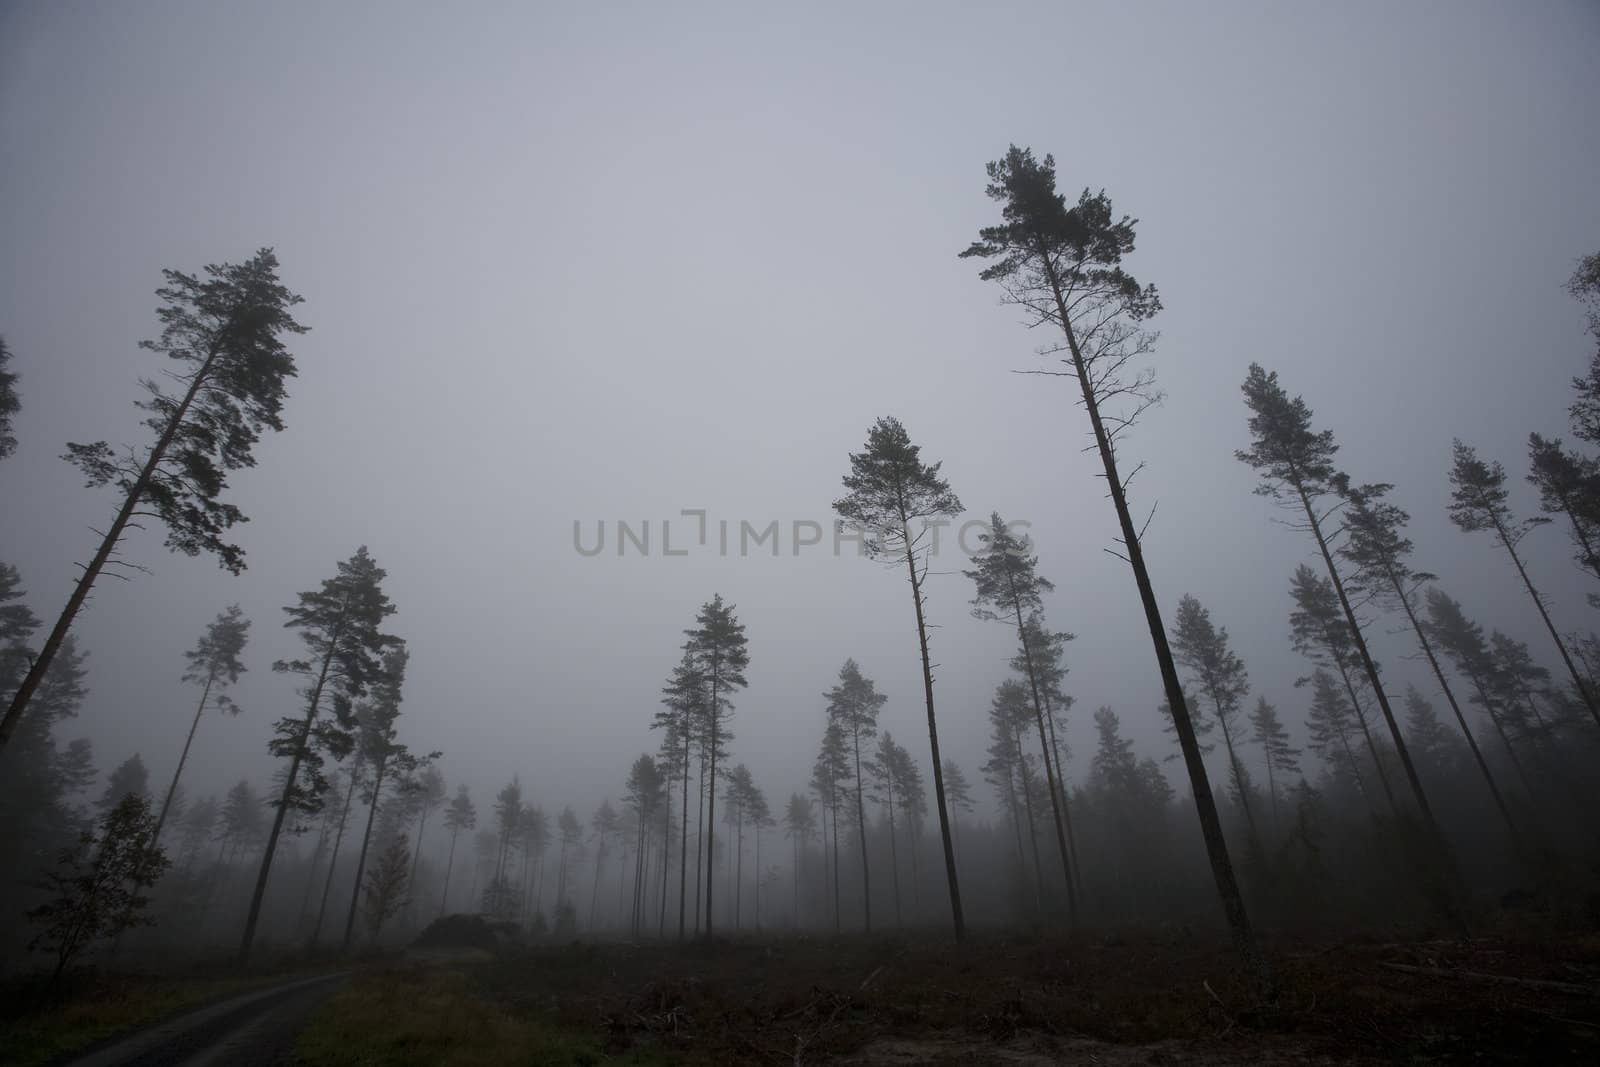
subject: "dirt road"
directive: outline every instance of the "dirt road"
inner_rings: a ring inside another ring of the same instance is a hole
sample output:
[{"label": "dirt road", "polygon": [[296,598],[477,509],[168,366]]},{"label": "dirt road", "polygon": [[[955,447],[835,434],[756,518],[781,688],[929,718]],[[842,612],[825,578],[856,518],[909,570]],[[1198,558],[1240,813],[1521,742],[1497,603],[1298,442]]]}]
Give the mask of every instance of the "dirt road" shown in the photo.
[{"label": "dirt road", "polygon": [[292,1045],[314,1010],[348,977],[343,973],[293,981],[244,994],[180,1016],[69,1060],[68,1067],[264,1067],[292,1063]]}]

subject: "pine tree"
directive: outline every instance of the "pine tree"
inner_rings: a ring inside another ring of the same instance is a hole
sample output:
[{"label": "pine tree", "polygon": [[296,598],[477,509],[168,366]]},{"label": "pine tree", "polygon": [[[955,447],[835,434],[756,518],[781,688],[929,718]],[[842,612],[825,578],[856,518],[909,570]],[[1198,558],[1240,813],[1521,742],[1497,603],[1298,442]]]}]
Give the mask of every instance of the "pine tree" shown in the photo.
[{"label": "pine tree", "polygon": [[1310,747],[1329,765],[1337,777],[1341,774],[1351,780],[1360,794],[1372,805],[1360,768],[1360,761],[1351,742],[1351,735],[1355,728],[1356,712],[1347,699],[1348,688],[1343,690],[1330,672],[1318,666],[1309,678],[1313,696],[1307,720]]},{"label": "pine tree", "polygon": [[581,846],[583,826],[572,807],[567,804],[557,818],[557,828],[561,848],[558,867],[557,896],[557,906],[570,903],[566,894],[567,859],[569,852],[576,853]]},{"label": "pine tree", "polygon": [[1295,608],[1290,617],[1292,646],[1319,665],[1332,666],[1348,700],[1342,705],[1348,709],[1360,731],[1391,813],[1398,814],[1400,810],[1392,789],[1380,750],[1372,734],[1362,700],[1354,664],[1356,657],[1354,639],[1340,608],[1335,588],[1331,582],[1314,574],[1308,566],[1301,564],[1291,580],[1291,595]]},{"label": "pine tree", "polygon": [[[839,811],[843,785],[852,780],[846,734],[841,724],[830,716],[813,769],[810,787],[817,795],[823,810],[821,823],[826,877],[831,870],[834,927],[837,934],[842,929],[839,853]],[[830,854],[827,842],[828,823],[832,823],[832,845]]]},{"label": "pine tree", "polygon": [[797,928],[801,925],[800,890],[802,875],[802,859],[807,843],[816,832],[817,824],[816,808],[806,794],[792,793],[786,805],[783,824],[792,844],[792,880],[793,920]]},{"label": "pine tree", "polygon": [[135,753],[114,769],[109,776],[107,784],[99,799],[95,803],[95,808],[103,815],[114,808],[129,796],[149,797],[148,772],[139,754]]},{"label": "pine tree", "polygon": [[[931,547],[938,528],[933,522],[961,513],[961,503],[940,474],[941,463],[924,464],[904,427],[894,418],[879,418],[870,430],[864,451],[850,454],[851,472],[843,478],[847,495],[833,504],[840,518],[858,528],[866,555],[894,567],[905,566],[910,584],[920,652],[936,801],[939,814],[953,926],[957,942],[963,939],[965,926],[943,782],[933,687],[933,674],[926,620],[926,583],[931,563]],[[913,532],[913,523],[923,524]]]},{"label": "pine tree", "polygon": [[863,762],[863,744],[876,736],[878,716],[888,697],[878,691],[874,682],[863,675],[854,659],[848,659],[840,670],[838,684],[825,694],[830,729],[836,727],[847,746],[846,752],[850,763],[847,772],[854,796],[855,818],[862,870],[864,928],[870,933],[872,926],[870,869],[867,844],[867,827],[864,801],[866,785],[863,769],[870,766],[871,755]]},{"label": "pine tree", "polygon": [[453,859],[458,836],[463,831],[472,832],[477,826],[477,813],[467,786],[463,784],[458,786],[456,794],[445,810],[444,820],[446,828],[450,831],[450,844],[444,881],[441,893],[440,917],[446,915],[451,874],[453,870]]},{"label": "pine tree", "polygon": [[1321,502],[1348,483],[1332,465],[1338,446],[1331,431],[1312,430],[1311,410],[1301,397],[1291,398],[1278,382],[1276,372],[1269,374],[1258,364],[1252,363],[1242,389],[1250,413],[1251,449],[1237,451],[1236,457],[1261,474],[1256,494],[1271,498],[1302,518],[1295,525],[1311,534],[1327,571],[1327,579],[1344,618],[1348,640],[1384,720],[1414,800],[1436,850],[1453,870],[1454,863],[1408,750],[1335,559],[1329,530],[1324,526],[1329,516]]},{"label": "pine tree", "polygon": [[1139,469],[1121,475],[1116,454],[1117,441],[1160,396],[1150,371],[1130,371],[1130,362],[1152,351],[1155,337],[1140,325],[1162,308],[1155,286],[1140,285],[1121,265],[1135,247],[1135,220],[1114,217],[1108,196],[1085,191],[1070,209],[1056,189],[1054,159],[1035,160],[1031,151],[1011,146],[1005,158],[988,164],[988,196],[1003,205],[1003,223],[985,228],[961,255],[991,261],[980,276],[1001,283],[1008,301],[1024,309],[1031,325],[1047,325],[1061,331],[1063,341],[1051,350],[1062,353],[1066,376],[1075,380],[1088,418],[1120,528],[1120,543],[1134,576],[1191,784],[1208,856],[1229,927],[1244,966],[1260,986],[1267,980],[1229,857],[1209,783],[1142,551],[1142,531],[1135,523],[1127,498],[1128,483]]},{"label": "pine tree", "polygon": [[1279,794],[1277,782],[1280,777],[1286,779],[1299,772],[1299,749],[1290,745],[1289,736],[1273,706],[1262,695],[1249,715],[1253,740],[1262,747],[1268,782],[1268,791],[1271,804],[1274,829],[1280,826],[1279,813]]},{"label": "pine tree", "polygon": [[666,730],[663,746],[671,743],[672,757],[661,769],[681,776],[680,869],[678,938],[681,942],[686,936],[687,873],[689,868],[687,852],[687,826],[692,747],[697,739],[704,739],[709,699],[709,680],[700,667],[694,649],[686,645],[681,659],[663,692],[662,703],[666,710],[657,713],[651,727]]},{"label": "pine tree", "polygon": [[409,797],[417,822],[417,831],[412,850],[412,866],[407,879],[413,891],[409,896],[408,907],[415,902],[418,866],[422,851],[422,841],[428,819],[432,812],[445,802],[448,792],[444,777],[430,761],[421,767],[410,784]]},{"label": "pine tree", "polygon": [[[277,845],[287,813],[292,809],[313,814],[320,808],[327,784],[322,769],[325,754],[341,760],[354,746],[350,713],[352,702],[363,695],[369,682],[378,678],[383,653],[397,644],[398,639],[379,630],[385,619],[396,611],[381,587],[385,575],[362,545],[350,560],[339,563],[336,576],[325,580],[319,590],[299,594],[299,604],[286,607],[286,627],[298,630],[311,658],[273,663],[273,671],[296,674],[308,680],[302,692],[307,704],[303,718],[288,717],[278,721],[269,748],[273,755],[290,760],[263,856],[241,942],[240,961],[249,959]],[[333,719],[319,721],[325,695],[331,696]],[[299,782],[304,769],[307,784]]]},{"label": "pine tree", "polygon": [[397,739],[406,667],[410,656],[401,643],[384,654],[379,675],[370,685],[371,698],[356,708],[357,744],[362,759],[371,772],[367,793],[369,811],[357,860],[355,879],[357,888],[353,890],[342,945],[347,952],[352,943],[368,853],[377,814],[385,801],[385,787],[397,794],[418,770],[440,754],[418,757]]},{"label": "pine tree", "polygon": [[1591,574],[1600,577],[1600,465],[1595,460],[1564,448],[1560,439],[1548,439],[1532,432],[1529,436],[1530,471],[1528,481],[1539,490],[1542,510],[1551,515],[1565,515],[1573,541],[1578,550],[1576,561]]},{"label": "pine tree", "polygon": [[708,939],[712,936],[714,838],[717,762],[731,736],[725,723],[733,711],[732,692],[746,687],[745,671],[749,662],[745,629],[734,614],[734,605],[725,604],[720,593],[702,607],[696,618],[697,628],[685,632],[688,638],[686,647],[704,678],[708,691],[704,714],[704,746],[709,755],[711,787],[704,837],[706,854],[705,934]]},{"label": "pine tree", "polygon": [[625,786],[624,805],[635,817],[637,846],[635,855],[634,892],[629,931],[636,937],[641,933],[644,925],[646,899],[644,895],[647,867],[647,843],[649,830],[663,801],[664,779],[654,759],[647,754],[639,756],[632,766]]},{"label": "pine tree", "polygon": [[1021,649],[1022,673],[1029,683],[1041,754],[1052,808],[1053,824],[1068,897],[1070,923],[1077,925],[1077,897],[1062,808],[1060,777],[1046,729],[1046,712],[1031,638],[1042,633],[1042,623],[1036,623],[1031,632],[1027,623],[1043,610],[1043,594],[1054,590],[1053,583],[1037,573],[1038,557],[1030,554],[1031,542],[1026,536],[1013,535],[997,511],[991,515],[990,529],[978,536],[983,550],[972,559],[975,569],[963,572],[977,584],[972,613],[976,618],[1015,625]]},{"label": "pine tree", "polygon": [[620,830],[620,816],[612,805],[609,799],[605,799],[592,815],[590,822],[591,834],[595,844],[595,867],[591,895],[588,925],[591,929],[595,927],[596,908],[602,867],[606,856],[607,844]]},{"label": "pine tree", "polygon": [[1596,723],[1600,726],[1600,708],[1585,677],[1579,672],[1565,643],[1553,623],[1541,595],[1532,582],[1518,551],[1518,545],[1529,530],[1550,521],[1542,516],[1518,521],[1509,508],[1504,469],[1499,463],[1488,464],[1477,457],[1475,450],[1456,439],[1453,444],[1453,465],[1449,475],[1452,491],[1449,512],[1452,522],[1465,532],[1491,532],[1497,544],[1506,550],[1537,609],[1572,679],[1576,691]]},{"label": "pine tree", "polygon": [[1020,783],[1021,810],[1025,817],[1027,837],[1035,879],[1035,909],[1041,907],[1045,890],[1034,806],[1035,789],[1033,773],[1033,757],[1024,750],[1022,737],[1031,717],[1027,691],[1019,681],[1010,678],[997,688],[991,702],[990,717],[996,739],[1003,737],[1005,744],[1001,760],[1009,765],[1008,770]]},{"label": "pine tree", "polygon": [[[1598,343],[1586,378],[1574,378],[1573,385],[1578,395],[1570,410],[1571,425],[1575,436],[1592,443],[1600,443],[1600,345]],[[1600,343],[1600,252],[1582,258],[1568,282],[1568,292],[1587,307],[1588,328],[1592,337]]]},{"label": "pine tree", "polygon": [[246,669],[239,659],[247,640],[250,623],[236,603],[221,613],[209,624],[193,649],[185,653],[189,665],[182,680],[201,685],[202,692],[170,785],[157,815],[152,840],[157,843],[171,807],[201,717],[213,693],[217,691],[214,705],[218,711],[237,716],[240,710],[226,691]]},{"label": "pine tree", "polygon": [[1408,561],[1413,543],[1402,532],[1410,518],[1405,511],[1384,499],[1391,487],[1385,484],[1353,487],[1343,478],[1337,484],[1346,502],[1344,522],[1347,537],[1338,551],[1356,569],[1355,582],[1372,594],[1377,603],[1400,608],[1453,713],[1486,786],[1514,841],[1520,842],[1521,837],[1492,772],[1479,749],[1436,654],[1426,627],[1417,615],[1416,590],[1436,579],[1431,573],[1412,571]]},{"label": "pine tree", "polygon": [[1178,664],[1188,669],[1211,703],[1214,720],[1220,729],[1228,758],[1233,788],[1245,816],[1253,849],[1259,858],[1262,854],[1259,835],[1249,800],[1250,792],[1235,740],[1242,728],[1239,722],[1249,687],[1248,674],[1241,658],[1231,650],[1226,629],[1213,626],[1208,612],[1195,598],[1185,593],[1180,602],[1173,629],[1172,648]]},{"label": "pine tree", "polygon": [[1459,743],[1438,718],[1432,705],[1415,686],[1408,686],[1405,697],[1409,741],[1419,763],[1443,776],[1453,770],[1458,758]]},{"label": "pine tree", "polygon": [[64,608],[0,720],[0,750],[5,747],[104,567],[123,565],[114,557],[134,516],[154,516],[167,528],[167,548],[193,556],[206,552],[217,555],[223,567],[236,574],[245,569],[242,549],[223,540],[230,527],[246,518],[236,506],[220,501],[229,472],[254,466],[253,448],[263,429],[280,430],[286,379],[295,376],[295,361],[284,346],[282,335],[306,333],[289,310],[302,300],[279,283],[277,258],[264,248],[244,264],[207,265],[204,279],[172,270],[163,271],[167,285],[157,290],[163,333],[158,341],[144,341],[140,347],[164,354],[180,366],[170,373],[182,389],[181,395],[169,394],[152,378],[142,383],[149,396],[137,405],[151,415],[144,423],[157,437],[143,454],[131,448],[124,457],[105,442],[69,444],[66,458],[83,472],[91,488],[114,483],[123,499],[94,556],[83,569]]},{"label": "pine tree", "polygon": [[1048,631],[1041,614],[1036,611],[1025,620],[1023,637],[1018,654],[1010,661],[1013,672],[1024,673],[1030,658],[1039,685],[1049,737],[1049,746],[1056,773],[1059,802],[1077,895],[1083,897],[1082,870],[1078,857],[1066,767],[1071,755],[1070,747],[1060,740],[1067,728],[1067,716],[1076,700],[1063,689],[1068,671],[1065,660],[1066,645],[1076,639],[1073,633]]},{"label": "pine tree", "polygon": [[1533,796],[1532,784],[1513,745],[1507,726],[1505,710],[1494,695],[1494,676],[1497,670],[1493,654],[1480,626],[1466,617],[1459,603],[1436,587],[1428,590],[1426,596],[1430,634],[1457,669],[1472,685],[1475,691],[1474,701],[1480,705],[1488,716],[1525,791]]}]

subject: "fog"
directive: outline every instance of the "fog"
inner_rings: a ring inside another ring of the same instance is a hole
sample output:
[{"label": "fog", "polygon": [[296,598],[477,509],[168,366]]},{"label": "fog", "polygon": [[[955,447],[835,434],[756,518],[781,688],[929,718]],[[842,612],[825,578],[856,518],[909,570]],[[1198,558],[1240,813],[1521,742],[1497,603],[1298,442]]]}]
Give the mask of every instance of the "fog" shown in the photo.
[{"label": "fog", "polygon": [[[247,778],[265,795],[279,766],[265,748],[274,721],[304,708],[297,680],[269,666],[304,654],[282,611],[365,544],[381,568],[410,657],[399,737],[477,801],[480,828],[512,775],[547,814],[621,804],[629,765],[661,740],[649,727],[696,611],[720,593],[749,633],[748,687],[734,697],[728,764],[745,764],[775,810],[807,787],[840,664],[852,657],[888,697],[880,722],[930,774],[921,660],[903,572],[834,545],[834,502],[875,418],[895,416],[962,500],[925,585],[941,747],[973,783],[974,823],[1004,834],[1006,816],[982,778],[992,698],[1018,645],[1015,627],[974,619],[959,524],[1000,512],[1034,539],[1050,627],[1069,631],[1064,777],[1072,789],[1089,778],[1096,707],[1113,707],[1139,756],[1158,759],[1177,793],[1173,830],[1204,872],[1187,779],[1158,711],[1164,692],[1095,451],[1072,379],[1014,373],[1060,367],[961,251],[998,216],[982,169],[1014,143],[1052,154],[1068,205],[1087,187],[1139,221],[1128,269],[1162,294],[1151,364],[1166,395],[1118,445],[1130,486],[1152,580],[1168,624],[1186,592],[1206,608],[1301,747],[1311,665],[1289,645],[1290,574],[1322,563],[1312,540],[1287,526],[1233,451],[1250,445],[1240,382],[1259,361],[1338,438],[1338,465],[1359,482],[1393,482],[1417,558],[1476,620],[1523,641],[1563,685],[1558,655],[1505,552],[1448,520],[1453,437],[1507,466],[1514,512],[1535,515],[1539,496],[1525,481],[1528,432],[1570,438],[1566,412],[1594,345],[1566,279],[1596,246],[1600,13],[1590,5],[1228,5],[803,5],[780,11],[728,5],[52,4],[0,11],[0,321],[21,395],[16,454],[0,462],[1,550],[47,631],[120,500],[58,458],[69,441],[148,447],[137,381],[162,369],[137,343],[156,334],[162,268],[192,272],[272,247],[309,333],[285,340],[296,361],[281,433],[267,433],[222,496],[243,510],[244,574],[165,550],[158,522],[131,533],[121,556],[140,570],[99,582],[72,631],[88,656],[87,696],[57,737],[91,739],[99,777],[136,752],[164,789],[194,710],[182,654],[229,603],[253,620],[235,718],[206,716],[183,776],[191,802]],[[1594,579],[1575,564],[1561,517],[1525,541],[1529,569],[1562,633],[1588,634]],[[1444,706],[1398,617],[1373,613],[1367,636],[1396,707],[1409,684]],[[937,815],[928,816],[922,918],[938,923]],[[1211,753],[1212,783],[1226,809],[1223,762]],[[741,541],[777,522],[778,547]],[[650,540],[618,547],[619,521]]]}]

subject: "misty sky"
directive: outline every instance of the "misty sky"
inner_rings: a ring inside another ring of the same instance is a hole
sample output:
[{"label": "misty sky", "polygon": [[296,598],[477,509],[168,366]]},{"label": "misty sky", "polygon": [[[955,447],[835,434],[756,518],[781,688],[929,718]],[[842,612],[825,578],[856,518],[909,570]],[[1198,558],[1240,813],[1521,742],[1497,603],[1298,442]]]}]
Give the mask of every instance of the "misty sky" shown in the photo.
[{"label": "misty sky", "polygon": [[[245,576],[165,552],[151,529],[126,549],[151,575],[101,583],[76,632],[90,652],[92,697],[65,736],[91,735],[104,770],[138,749],[157,775],[169,774],[196,695],[181,686],[182,653],[219,609],[237,600],[255,621],[239,721],[205,723],[188,783],[195,793],[266,775],[269,722],[297,710],[293,683],[267,666],[300,650],[280,611],[365,542],[383,567],[411,655],[403,735],[483,795],[515,772],[545,807],[617,797],[630,760],[658,742],[646,727],[695,609],[720,591],[748,626],[752,663],[731,746],[775,803],[804,786],[823,724],[821,694],[849,655],[891,696],[882,723],[927,766],[915,632],[901,575],[821,546],[790,555],[790,522],[828,522],[848,459],[877,415],[898,415],[977,518],[992,510],[1033,523],[1055,628],[1072,630],[1073,780],[1086,774],[1095,706],[1113,704],[1148,755],[1172,750],[1156,728],[1160,686],[1128,568],[1107,553],[1115,523],[1066,382],[1009,373],[1042,366],[1033,336],[959,252],[999,210],[983,194],[983,166],[1014,142],[1055,154],[1062,189],[1102,188],[1141,224],[1131,270],[1163,293],[1155,367],[1168,394],[1123,448],[1149,464],[1132,489],[1137,513],[1159,504],[1145,544],[1165,612],[1193,592],[1231,632],[1256,685],[1301,731],[1304,663],[1287,644],[1288,577],[1314,546],[1280,524],[1232,453],[1247,442],[1239,382],[1257,360],[1310,402],[1357,480],[1394,482],[1425,567],[1478,618],[1524,637],[1548,666],[1555,658],[1501,551],[1445,518],[1450,439],[1459,434],[1511,469],[1521,513],[1537,505],[1523,478],[1528,431],[1565,434],[1569,387],[1593,349],[1564,284],[1580,255],[1600,250],[1600,7],[1592,3],[855,5],[11,3],[0,7],[0,324],[22,378],[18,454],[0,465],[0,558],[21,567],[35,612],[52,621],[116,502],[57,458],[67,441],[147,442],[131,402],[158,362],[135,345],[154,334],[158,273],[277,250],[285,283],[305,297],[285,432],[266,439],[227,496],[247,512]],[[942,741],[977,782],[990,694],[1006,674],[1015,634],[970,618],[960,555],[943,554],[929,590]],[[659,555],[659,523],[687,508],[783,529],[782,556]],[[1591,625],[1564,532],[1551,527],[1527,542],[1560,626]],[[1373,628],[1390,686],[1425,680],[1390,624]],[[615,557],[616,519],[652,522],[651,556]],[[608,552],[579,557],[571,533],[605,519]]]}]

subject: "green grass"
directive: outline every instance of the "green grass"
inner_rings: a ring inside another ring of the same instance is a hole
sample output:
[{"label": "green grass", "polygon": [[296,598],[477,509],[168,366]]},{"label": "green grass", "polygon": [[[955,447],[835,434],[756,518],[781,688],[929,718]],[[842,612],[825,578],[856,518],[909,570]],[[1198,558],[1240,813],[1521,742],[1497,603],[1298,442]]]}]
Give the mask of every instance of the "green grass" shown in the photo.
[{"label": "green grass", "polygon": [[6,990],[0,1014],[0,1029],[6,1036],[0,1043],[0,1067],[30,1067],[90,1046],[97,1041],[224,997],[279,980],[279,976],[257,976],[182,979],[128,976],[75,978],[56,988],[37,981]]},{"label": "green grass", "polygon": [[660,1050],[634,1048],[619,1056],[608,1055],[597,1037],[515,1014],[481,993],[463,971],[447,969],[410,969],[358,975],[317,1011],[296,1044],[298,1057],[314,1067],[345,1067],[360,1064],[380,1064],[398,1067],[493,1067],[534,1063],[554,1067],[607,1064],[658,1064],[675,1062]]}]

